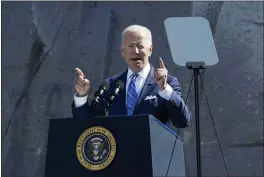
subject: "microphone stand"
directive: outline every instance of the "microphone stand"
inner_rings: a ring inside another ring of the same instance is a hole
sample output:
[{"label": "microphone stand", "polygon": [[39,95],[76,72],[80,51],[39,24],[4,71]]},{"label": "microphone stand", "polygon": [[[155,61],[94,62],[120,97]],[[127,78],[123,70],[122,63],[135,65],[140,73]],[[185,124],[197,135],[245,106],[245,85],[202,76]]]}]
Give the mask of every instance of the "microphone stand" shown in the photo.
[{"label": "microphone stand", "polygon": [[115,98],[119,95],[119,93],[123,88],[123,84],[119,85],[117,85],[117,91],[116,89],[111,92],[108,99],[106,100],[108,100],[105,108],[105,116],[108,116],[109,112],[108,112],[111,107],[112,107],[112,103]]},{"label": "microphone stand", "polygon": [[109,112],[109,110],[112,106],[112,103],[114,99],[118,94],[114,92],[112,92],[109,97],[111,98],[109,99],[108,99],[105,109],[105,116],[108,116]]},{"label": "microphone stand", "polygon": [[197,164],[196,162],[197,168],[197,177],[202,177],[201,156],[200,130],[199,114],[199,88],[198,77],[200,73],[200,69],[205,69],[205,63],[203,62],[188,62],[187,61],[186,66],[189,70],[193,70],[194,79],[194,83],[195,101],[195,114],[196,132],[196,156]]},{"label": "microphone stand", "polygon": [[109,103],[108,101],[105,109],[105,116],[108,116],[109,112],[108,111],[111,106],[112,106],[112,102],[111,104],[109,99]]}]

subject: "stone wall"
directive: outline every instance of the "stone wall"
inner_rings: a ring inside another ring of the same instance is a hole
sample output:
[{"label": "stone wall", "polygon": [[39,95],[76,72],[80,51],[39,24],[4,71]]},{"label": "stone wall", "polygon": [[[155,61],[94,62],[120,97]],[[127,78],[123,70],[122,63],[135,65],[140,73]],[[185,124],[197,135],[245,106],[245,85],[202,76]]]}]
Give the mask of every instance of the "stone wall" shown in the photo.
[{"label": "stone wall", "polygon": [[[162,57],[170,73],[178,78],[182,86],[183,93],[186,98],[192,74],[191,71],[175,66],[172,60],[164,27],[164,20],[169,17],[200,16],[207,18],[210,23],[220,62],[215,66],[207,69],[203,76],[206,95],[208,99],[213,121],[211,119],[204,94],[201,89],[201,131],[203,172],[205,176],[227,176],[223,160],[215,132],[213,128],[215,125],[229,176],[263,176],[263,146],[250,147],[233,147],[229,146],[238,143],[257,143],[263,140],[262,130],[263,120],[263,2],[98,2],[87,2],[2,2],[2,147],[2,166],[3,176],[23,176],[32,177],[43,176],[44,172],[48,125],[50,118],[72,117],[70,107],[73,97],[73,79],[75,75],[74,68],[79,67],[83,70],[92,83],[89,100],[102,80],[126,69],[126,64],[120,53],[120,36],[123,28],[133,23],[145,25],[150,28],[153,34],[154,49],[151,63],[157,67],[158,56]],[[191,126],[180,131],[185,141],[185,153],[187,169],[190,176],[196,175],[195,146],[195,120]],[[188,103],[194,115],[194,96],[192,87]]]}]

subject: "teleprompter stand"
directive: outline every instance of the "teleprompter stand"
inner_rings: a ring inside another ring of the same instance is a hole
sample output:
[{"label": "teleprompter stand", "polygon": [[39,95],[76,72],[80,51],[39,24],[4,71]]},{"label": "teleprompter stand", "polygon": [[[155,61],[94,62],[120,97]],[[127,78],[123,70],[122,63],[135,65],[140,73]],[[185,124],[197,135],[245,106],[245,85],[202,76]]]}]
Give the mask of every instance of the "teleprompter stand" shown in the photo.
[{"label": "teleprompter stand", "polygon": [[212,66],[216,65],[219,61],[213,37],[210,25],[208,20],[202,17],[168,17],[164,22],[165,27],[173,61],[177,65],[182,67],[186,67],[190,70],[193,70],[194,81],[195,103],[196,137],[196,144],[197,166],[197,176],[200,177],[202,176],[201,163],[201,151],[200,138],[199,105],[199,85],[198,78],[201,69],[205,69],[205,67]]},{"label": "teleprompter stand", "polygon": [[196,147],[197,165],[197,176],[200,177],[202,176],[201,167],[201,150],[200,131],[199,110],[199,85],[198,78],[201,69],[205,69],[205,63],[203,62],[188,62],[187,61],[186,66],[189,70],[193,70],[194,81],[195,107],[195,115],[196,133]]}]

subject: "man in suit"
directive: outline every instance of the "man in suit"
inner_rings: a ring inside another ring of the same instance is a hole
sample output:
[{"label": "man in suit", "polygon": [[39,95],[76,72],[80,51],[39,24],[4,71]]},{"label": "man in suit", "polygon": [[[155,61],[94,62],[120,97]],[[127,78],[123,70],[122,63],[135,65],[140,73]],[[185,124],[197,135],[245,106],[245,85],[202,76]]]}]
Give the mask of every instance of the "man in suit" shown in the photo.
[{"label": "man in suit", "polygon": [[[131,25],[122,31],[121,52],[128,65],[128,69],[122,73],[107,79],[106,82],[110,83],[110,88],[114,88],[117,81],[121,80],[124,84],[124,89],[120,91],[118,96],[113,100],[112,105],[109,111],[109,115],[126,115],[151,114],[165,124],[170,120],[176,128],[184,128],[190,125],[191,121],[191,114],[188,108],[182,98],[180,85],[177,79],[169,74],[161,57],[159,63],[159,68],[155,68],[148,62],[152,52],[152,36],[150,30],[145,27],[138,25]],[[72,106],[72,112],[74,117],[79,118],[86,118],[95,116],[99,116],[102,112],[99,107],[88,103],[87,99],[90,86],[90,82],[84,75],[80,69],[76,67],[77,77],[77,82],[76,80],[74,99]],[[104,98],[107,98],[108,92],[104,94]],[[101,106],[106,106],[103,102]]]}]

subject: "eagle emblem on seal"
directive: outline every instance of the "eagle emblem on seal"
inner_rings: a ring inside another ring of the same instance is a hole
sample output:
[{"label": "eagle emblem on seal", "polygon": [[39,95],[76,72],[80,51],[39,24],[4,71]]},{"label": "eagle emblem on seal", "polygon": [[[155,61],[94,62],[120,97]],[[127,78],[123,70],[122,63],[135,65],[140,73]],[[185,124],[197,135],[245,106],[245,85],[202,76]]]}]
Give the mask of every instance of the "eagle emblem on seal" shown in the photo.
[{"label": "eagle emblem on seal", "polygon": [[90,154],[89,152],[90,158],[91,158],[96,161],[100,159],[100,160],[103,159],[104,154],[108,151],[104,148],[105,141],[104,141],[100,138],[94,138],[89,141],[89,150]]}]

